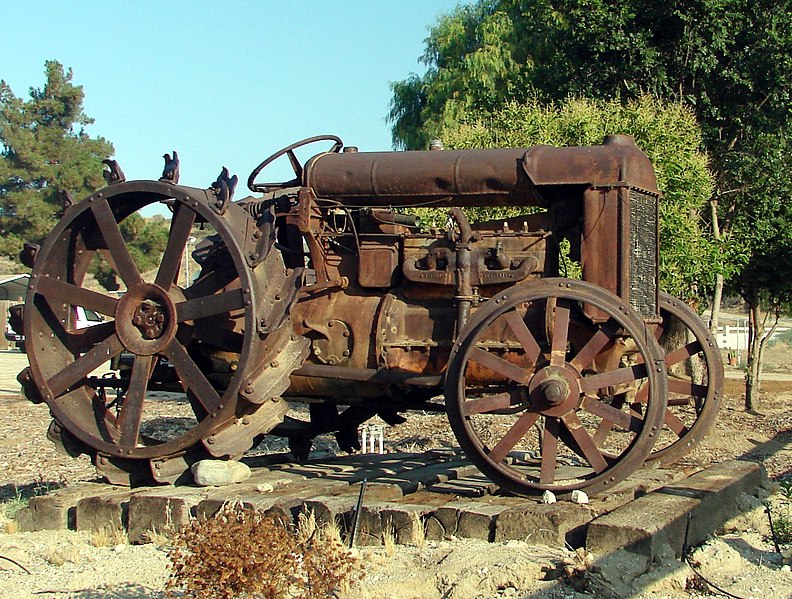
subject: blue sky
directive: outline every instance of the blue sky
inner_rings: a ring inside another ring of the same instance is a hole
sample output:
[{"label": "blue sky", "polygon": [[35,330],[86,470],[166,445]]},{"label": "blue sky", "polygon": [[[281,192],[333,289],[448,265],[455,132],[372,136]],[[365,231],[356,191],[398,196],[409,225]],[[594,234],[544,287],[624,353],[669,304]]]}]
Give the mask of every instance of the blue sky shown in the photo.
[{"label": "blue sky", "polygon": [[[159,178],[163,165],[162,154],[177,149],[181,160],[181,183],[199,187],[209,186],[225,165],[243,181],[256,164],[281,147],[311,135],[333,133],[362,151],[391,150],[390,131],[385,119],[390,98],[389,83],[424,69],[419,62],[430,25],[457,5],[459,0],[402,0],[398,2],[334,0],[219,2],[62,2],[9,2],[3,8],[4,26],[0,41],[0,75],[18,95],[27,98],[29,88],[44,86],[44,60],[55,59],[74,70],[74,82],[85,87],[85,112],[97,121],[90,129],[91,136],[103,136],[115,145],[116,156],[129,180]],[[270,174],[290,178],[281,167]],[[246,195],[241,182],[236,198]]]}]

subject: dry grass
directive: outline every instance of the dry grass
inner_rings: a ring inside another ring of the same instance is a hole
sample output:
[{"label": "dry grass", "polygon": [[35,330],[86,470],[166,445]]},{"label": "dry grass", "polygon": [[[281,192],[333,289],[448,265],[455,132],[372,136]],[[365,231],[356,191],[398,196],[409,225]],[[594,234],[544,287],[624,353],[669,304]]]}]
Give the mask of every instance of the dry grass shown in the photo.
[{"label": "dry grass", "polygon": [[382,536],[383,545],[387,556],[391,558],[394,554],[397,546],[395,532],[391,523],[389,521],[383,529]]},{"label": "dry grass", "polygon": [[95,547],[114,547],[120,545],[125,545],[129,544],[128,536],[125,530],[114,527],[109,527],[107,528],[102,528],[93,532],[91,535],[91,544]]},{"label": "dry grass", "polygon": [[419,549],[423,549],[426,543],[426,531],[424,523],[418,514],[413,513],[411,517],[411,526],[410,543]]}]

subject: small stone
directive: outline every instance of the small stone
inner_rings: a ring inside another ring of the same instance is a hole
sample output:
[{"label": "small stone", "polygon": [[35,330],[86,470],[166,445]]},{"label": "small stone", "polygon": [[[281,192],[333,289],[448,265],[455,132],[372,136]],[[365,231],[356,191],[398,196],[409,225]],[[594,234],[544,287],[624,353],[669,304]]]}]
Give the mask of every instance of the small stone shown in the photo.
[{"label": "small stone", "polygon": [[557,498],[553,492],[549,490],[545,490],[542,496],[542,502],[545,504],[552,504],[557,502]]},{"label": "small stone", "polygon": [[121,552],[125,550],[126,550],[127,546],[123,544],[117,544],[119,545],[115,545],[112,549],[112,551],[117,552]]},{"label": "small stone", "polygon": [[274,486],[270,483],[263,483],[256,485],[256,491],[260,493],[270,493],[274,491]]},{"label": "small stone", "polygon": [[247,480],[251,475],[251,470],[247,465],[241,462],[233,460],[202,460],[192,465],[191,470],[196,484],[200,486],[224,486],[229,485]]},{"label": "small stone", "polygon": [[573,490],[571,494],[571,499],[574,503],[579,504],[588,504],[589,500],[588,496],[584,491],[578,490]]},{"label": "small stone", "polygon": [[785,564],[779,569],[783,572],[792,572],[792,566]]}]

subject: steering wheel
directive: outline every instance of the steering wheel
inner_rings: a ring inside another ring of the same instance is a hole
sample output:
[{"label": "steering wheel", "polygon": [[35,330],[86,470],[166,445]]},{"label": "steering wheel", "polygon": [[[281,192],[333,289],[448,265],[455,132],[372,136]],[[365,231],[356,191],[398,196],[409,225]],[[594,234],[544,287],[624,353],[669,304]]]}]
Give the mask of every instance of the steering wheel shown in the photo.
[{"label": "steering wheel", "polygon": [[[264,192],[270,189],[282,189],[302,184],[303,167],[295,155],[294,150],[305,145],[321,141],[330,141],[334,142],[333,146],[325,153],[338,153],[343,145],[342,141],[339,137],[332,135],[321,135],[311,137],[301,140],[281,149],[270,156],[258,165],[250,174],[247,184],[249,189],[254,192]],[[294,179],[283,182],[261,183],[255,183],[255,179],[264,168],[284,154],[287,155],[295,175]]]}]

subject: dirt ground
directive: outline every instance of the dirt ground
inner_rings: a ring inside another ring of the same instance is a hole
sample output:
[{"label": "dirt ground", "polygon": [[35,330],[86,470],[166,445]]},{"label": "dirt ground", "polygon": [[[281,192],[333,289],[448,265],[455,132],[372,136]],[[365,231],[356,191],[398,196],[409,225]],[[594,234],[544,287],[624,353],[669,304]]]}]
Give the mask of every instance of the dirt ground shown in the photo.
[{"label": "dirt ground", "polygon": [[[417,540],[413,546],[365,548],[356,553],[365,571],[363,580],[340,597],[438,598],[501,597],[579,599],[586,597],[703,597],[719,594],[705,579],[734,596],[746,598],[792,598],[792,575],[788,561],[774,549],[764,504],[758,499],[745,496],[745,515],[727,524],[719,534],[691,552],[687,563],[670,556],[662,556],[648,569],[622,560],[616,572],[596,566],[601,556],[592,556],[596,563],[574,585],[546,574],[564,564],[581,565],[582,559],[564,547],[539,546],[520,541],[490,544],[453,538],[439,542]],[[14,522],[0,519],[0,568],[0,598],[52,597],[97,598],[164,597],[163,588],[169,574],[166,544],[128,545],[123,537],[67,532],[14,533]],[[747,413],[742,406],[741,372],[729,368],[723,408],[713,431],[703,443],[684,459],[684,466],[704,467],[712,463],[735,458],[764,462],[772,478],[782,483],[792,478],[792,350],[785,346],[771,350],[767,358],[775,365],[763,385],[762,401],[758,413]],[[25,364],[25,356],[14,351],[0,353],[0,500],[13,503],[14,497],[94,478],[93,469],[84,457],[76,460],[57,454],[44,436],[50,419],[45,406],[35,406],[21,398],[14,376]],[[386,434],[390,449],[417,450],[454,441],[443,417],[412,414],[406,423]],[[777,516],[786,509],[792,520],[792,507],[777,493],[770,498]],[[758,489],[762,499],[769,493]]]}]

